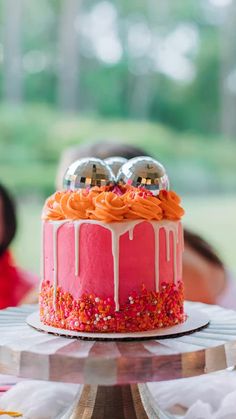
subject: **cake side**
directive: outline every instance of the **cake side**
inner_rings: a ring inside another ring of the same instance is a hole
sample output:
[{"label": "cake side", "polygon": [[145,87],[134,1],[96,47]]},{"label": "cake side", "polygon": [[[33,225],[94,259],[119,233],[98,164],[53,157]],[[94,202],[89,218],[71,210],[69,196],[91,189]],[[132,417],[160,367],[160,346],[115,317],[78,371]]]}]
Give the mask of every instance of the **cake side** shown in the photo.
[{"label": "cake side", "polygon": [[45,222],[43,239],[44,254],[43,279],[40,298],[40,313],[42,321],[51,326],[90,332],[117,332],[150,330],[161,327],[171,326],[183,321],[182,252],[183,248],[182,227],[180,221],[145,221],[141,220],[125,221],[118,223],[106,223],[90,220],[71,221],[64,220],[60,221]]}]

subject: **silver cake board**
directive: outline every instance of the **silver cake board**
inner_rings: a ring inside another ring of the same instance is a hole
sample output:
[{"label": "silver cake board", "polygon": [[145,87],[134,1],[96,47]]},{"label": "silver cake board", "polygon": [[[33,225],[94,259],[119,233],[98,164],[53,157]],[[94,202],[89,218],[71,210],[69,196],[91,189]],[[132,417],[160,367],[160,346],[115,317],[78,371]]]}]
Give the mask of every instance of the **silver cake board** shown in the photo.
[{"label": "silver cake board", "polygon": [[33,313],[28,316],[26,320],[27,324],[39,331],[69,338],[74,338],[90,340],[101,340],[106,341],[122,340],[120,341],[131,340],[162,339],[178,337],[196,332],[208,326],[210,322],[209,317],[204,313],[196,309],[188,309],[186,313],[186,321],[180,324],[170,327],[141,332],[121,333],[104,333],[84,332],[74,331],[52,327],[44,324],[40,320],[39,311]]}]

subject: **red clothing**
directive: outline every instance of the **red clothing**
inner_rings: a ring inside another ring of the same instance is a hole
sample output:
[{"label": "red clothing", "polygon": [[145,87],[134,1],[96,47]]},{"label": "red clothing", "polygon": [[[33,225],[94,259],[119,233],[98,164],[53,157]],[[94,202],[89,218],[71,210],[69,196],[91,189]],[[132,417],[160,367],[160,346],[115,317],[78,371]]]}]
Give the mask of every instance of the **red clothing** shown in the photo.
[{"label": "red clothing", "polygon": [[0,257],[0,310],[9,306],[17,306],[26,294],[35,286],[36,282],[36,278],[25,272],[15,266],[10,252],[7,249]]}]

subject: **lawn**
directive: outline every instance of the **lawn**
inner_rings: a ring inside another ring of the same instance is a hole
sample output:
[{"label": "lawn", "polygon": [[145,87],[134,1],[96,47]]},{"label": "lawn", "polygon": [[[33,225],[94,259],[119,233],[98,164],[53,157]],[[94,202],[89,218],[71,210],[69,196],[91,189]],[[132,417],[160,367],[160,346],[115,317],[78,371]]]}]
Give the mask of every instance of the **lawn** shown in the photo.
[{"label": "lawn", "polygon": [[[184,222],[186,226],[201,234],[211,242],[216,248],[227,265],[236,272],[236,239],[235,235],[236,229],[236,220],[235,216],[236,210],[236,196],[199,196],[194,198],[184,197],[183,202],[186,212]],[[19,204],[19,229],[17,237],[14,243],[14,250],[17,261],[22,266],[36,273],[39,273],[40,261],[40,215],[43,202],[38,200],[33,201],[28,199]]]}]

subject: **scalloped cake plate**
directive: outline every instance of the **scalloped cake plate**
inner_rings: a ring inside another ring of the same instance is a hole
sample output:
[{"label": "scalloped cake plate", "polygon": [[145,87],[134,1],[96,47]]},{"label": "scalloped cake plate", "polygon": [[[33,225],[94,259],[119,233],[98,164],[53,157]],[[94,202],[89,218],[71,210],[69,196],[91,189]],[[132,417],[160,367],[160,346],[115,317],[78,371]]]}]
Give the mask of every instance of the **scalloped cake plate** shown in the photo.
[{"label": "scalloped cake plate", "polygon": [[186,312],[187,318],[184,323],[175,326],[164,328],[141,332],[123,333],[93,333],[73,331],[64,329],[61,329],[45,325],[40,320],[39,311],[33,313],[28,316],[26,320],[27,324],[39,331],[70,338],[74,338],[96,340],[114,340],[153,339],[155,338],[160,339],[164,339],[178,337],[198,331],[208,326],[210,322],[210,318],[202,311],[195,309],[188,309]]}]

